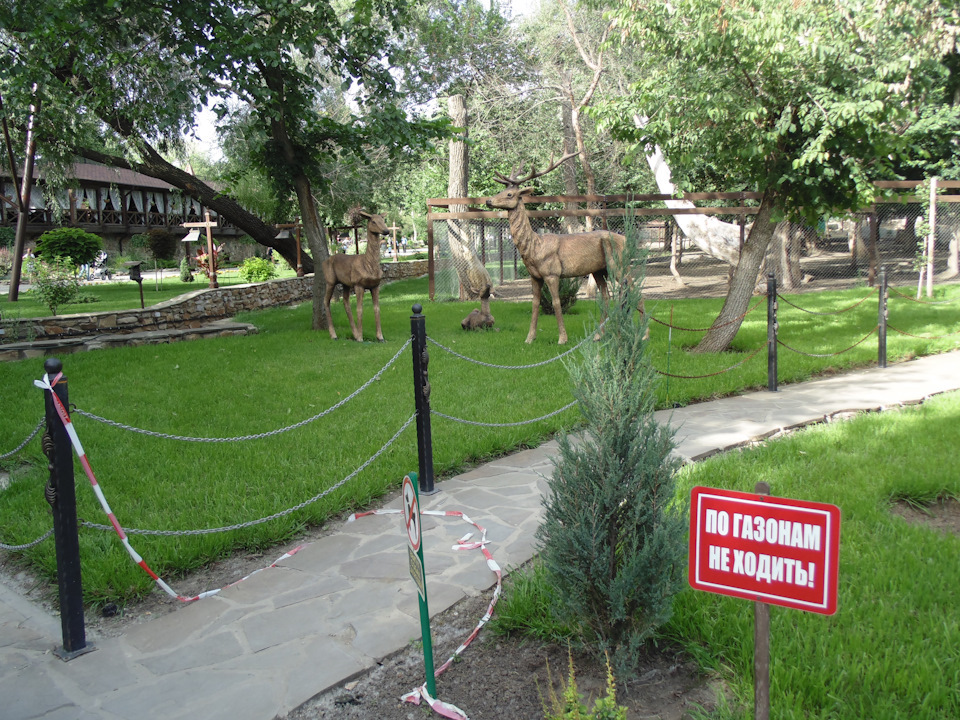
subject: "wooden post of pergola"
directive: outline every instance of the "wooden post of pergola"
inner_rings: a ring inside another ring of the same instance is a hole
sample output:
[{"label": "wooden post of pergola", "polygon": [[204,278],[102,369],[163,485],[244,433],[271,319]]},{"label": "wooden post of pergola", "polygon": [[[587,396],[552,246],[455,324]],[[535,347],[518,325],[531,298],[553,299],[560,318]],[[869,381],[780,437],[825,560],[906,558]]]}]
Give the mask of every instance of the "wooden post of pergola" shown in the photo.
[{"label": "wooden post of pergola", "polygon": [[211,228],[215,226],[215,222],[211,221],[209,210],[205,210],[205,222],[199,222],[183,223],[181,227],[190,228],[206,228],[206,233],[208,256],[209,278],[209,288],[219,288],[217,277],[216,266],[214,260],[212,236],[212,232]]}]

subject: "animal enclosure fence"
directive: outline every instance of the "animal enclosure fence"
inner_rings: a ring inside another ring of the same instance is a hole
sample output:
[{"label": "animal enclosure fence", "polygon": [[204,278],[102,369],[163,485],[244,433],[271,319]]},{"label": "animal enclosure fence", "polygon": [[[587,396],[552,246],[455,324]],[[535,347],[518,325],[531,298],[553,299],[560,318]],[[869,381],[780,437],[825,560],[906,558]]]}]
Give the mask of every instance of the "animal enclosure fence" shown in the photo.
[{"label": "animal enclosure fence", "polygon": [[[878,196],[873,206],[859,212],[822,218],[816,227],[781,222],[769,249],[761,277],[772,271],[783,289],[792,292],[837,289],[859,284],[875,286],[879,268],[885,266],[890,284],[931,284],[957,278],[960,271],[960,194],[956,194],[960,181],[933,181],[933,190],[918,181],[877,182]],[[531,196],[527,201],[531,226],[537,234],[575,232],[602,227],[620,233],[633,232],[648,254],[644,293],[652,298],[724,297],[733,266],[709,251],[707,244],[682,228],[690,216],[709,217],[724,224],[727,240],[735,245],[735,257],[744,242],[762,198],[762,193],[688,193],[682,199],[699,204],[697,208],[664,208],[671,195]],[[468,263],[486,268],[493,285],[495,298],[510,298],[523,293],[530,284],[516,282],[527,277],[526,268],[512,240],[507,212],[479,209],[488,198],[429,199],[428,226],[430,299],[465,299],[469,296],[463,285]],[[466,212],[448,212],[452,206],[467,206]]]}]

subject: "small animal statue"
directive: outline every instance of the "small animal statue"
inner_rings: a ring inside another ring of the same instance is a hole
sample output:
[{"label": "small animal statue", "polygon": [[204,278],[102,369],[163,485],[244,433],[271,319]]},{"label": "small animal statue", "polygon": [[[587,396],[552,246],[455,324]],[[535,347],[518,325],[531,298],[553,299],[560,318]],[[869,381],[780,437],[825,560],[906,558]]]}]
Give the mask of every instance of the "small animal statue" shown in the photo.
[{"label": "small animal statue", "polygon": [[572,153],[551,164],[546,170],[539,172],[532,166],[529,174],[521,178],[517,176],[519,169],[515,168],[509,177],[496,173],[496,181],[506,186],[504,190],[486,201],[487,207],[507,210],[511,235],[529,273],[533,291],[531,323],[526,343],[532,343],[536,336],[542,288],[545,282],[550,290],[559,331],[559,344],[565,344],[568,339],[563,320],[560,302],[559,278],[572,278],[592,275],[603,298],[607,300],[607,287],[606,280],[608,263],[616,263],[624,250],[626,239],[623,235],[604,230],[571,234],[537,234],[532,228],[524,203],[525,197],[535,192],[533,187],[520,188],[522,184],[551,172],[566,160],[579,153]]},{"label": "small animal statue", "polygon": [[[346,313],[350,323],[353,339],[358,342],[362,342],[362,305],[364,290],[370,290],[372,298],[376,325],[376,337],[381,343],[384,339],[382,334],[379,301],[379,289],[383,276],[380,260],[380,248],[381,236],[387,234],[388,230],[385,220],[381,215],[360,211],[360,215],[367,218],[367,247],[364,255],[354,255],[336,254],[331,256],[322,263],[321,268],[326,283],[325,306],[328,328],[332,340],[338,339],[333,324],[331,313],[331,300],[337,284],[343,286],[343,301]],[[356,293],[357,317],[355,324],[349,301],[351,288]]]},{"label": "small animal statue", "polygon": [[495,323],[495,319],[490,312],[490,302],[491,290],[488,286],[481,298],[481,308],[472,310],[461,322],[462,329],[467,330],[475,330],[493,327]]}]

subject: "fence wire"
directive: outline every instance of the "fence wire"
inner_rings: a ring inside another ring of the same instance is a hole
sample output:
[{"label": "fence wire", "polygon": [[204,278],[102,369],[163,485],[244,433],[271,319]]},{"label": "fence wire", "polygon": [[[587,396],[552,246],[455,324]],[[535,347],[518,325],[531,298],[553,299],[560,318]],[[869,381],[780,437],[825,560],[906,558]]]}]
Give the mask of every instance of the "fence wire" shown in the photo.
[{"label": "fence wire", "polygon": [[33,541],[22,545],[8,545],[0,542],[0,549],[8,551],[19,551],[31,548],[39,544],[47,539],[53,534],[54,530],[53,527],[41,536]]},{"label": "fence wire", "polygon": [[358,389],[331,407],[311,417],[291,425],[262,433],[241,436],[225,437],[196,437],[175,435],[142,429],[121,423],[101,417],[72,406],[70,411],[87,418],[120,429],[157,438],[189,442],[204,443],[224,443],[250,441],[275,436],[307,425],[335,411],[350,401],[379,379],[383,374],[398,358],[411,343],[413,339],[408,339],[392,358],[374,375]]},{"label": "fence wire", "polygon": [[[900,286],[917,284],[926,258],[922,205],[909,197],[907,202],[877,200],[875,213],[857,213],[823,218],[814,226],[781,222],[768,249],[761,276],[774,271],[781,290],[791,293],[842,289],[875,284],[880,267],[885,266],[889,283]],[[661,209],[663,214],[616,216],[593,219],[594,227],[624,233],[630,230],[648,252],[644,285],[645,297],[660,299],[726,296],[732,266],[711,254],[709,246],[692,232],[688,237],[682,229],[690,215],[682,216],[649,202],[636,204],[646,210]],[[494,298],[512,299],[528,285],[526,269],[514,246],[506,217],[434,221],[435,259],[435,290],[437,299],[464,299],[460,281],[469,267],[486,269],[494,288]],[[938,199],[933,262],[935,284],[960,281],[960,203],[950,196]],[[725,243],[735,255],[739,255],[739,240],[749,235],[753,215],[715,215],[710,220],[723,223]],[[556,217],[530,217],[534,232],[573,232],[585,230],[584,219]],[[528,209],[547,211],[553,206],[528,204]]]},{"label": "fence wire", "polygon": [[[187,536],[212,534],[242,529],[262,524],[289,515],[310,505],[337,490],[356,476],[382,455],[413,422],[416,418],[415,412],[386,443],[363,463],[351,473],[330,487],[322,491],[311,498],[294,506],[270,515],[253,520],[222,527],[191,530],[171,531],[139,529],[124,528],[124,532],[129,535],[133,534],[159,536]],[[114,532],[115,528],[111,525],[107,525],[80,520],[79,524],[89,528]]]},{"label": "fence wire", "polygon": [[45,417],[42,417],[35,428],[22,443],[12,450],[6,453],[0,455],[0,460],[11,457],[24,448],[40,431],[44,427],[46,422]]}]

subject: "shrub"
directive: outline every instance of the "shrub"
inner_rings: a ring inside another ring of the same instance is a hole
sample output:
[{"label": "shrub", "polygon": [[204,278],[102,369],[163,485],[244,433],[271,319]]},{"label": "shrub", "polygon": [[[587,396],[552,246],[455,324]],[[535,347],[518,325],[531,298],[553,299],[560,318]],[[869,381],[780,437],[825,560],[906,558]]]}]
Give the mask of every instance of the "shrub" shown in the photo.
[{"label": "shrub", "polygon": [[0,278],[4,277],[9,273],[10,273],[13,267],[13,257],[11,252],[5,247],[0,247]]},{"label": "shrub", "polygon": [[[644,321],[637,315],[640,281],[614,283],[612,301],[604,307],[608,318],[597,342],[584,343],[580,358],[569,366],[574,394],[585,420],[584,433],[575,441],[568,436],[560,437],[560,451],[544,502],[546,516],[537,534],[548,579],[553,586],[561,618],[576,627],[583,645],[599,653],[609,652],[615,673],[623,678],[636,668],[642,644],[670,617],[673,597],[682,587],[685,558],[685,521],[681,512],[671,505],[679,461],[670,455],[674,447],[673,430],[658,423],[654,417],[656,376],[648,356]],[[635,246],[623,254],[636,258]]]},{"label": "shrub", "polygon": [[77,228],[68,228],[64,227],[48,231],[42,234],[36,244],[36,254],[42,259],[52,263],[57,258],[69,258],[73,265],[92,264],[98,254],[103,248],[103,241],[100,237]]},{"label": "shrub", "polygon": [[16,234],[14,227],[0,227],[0,248],[10,248],[14,247]]},{"label": "shrub", "polygon": [[179,278],[181,282],[189,283],[194,281],[194,277],[189,265],[189,261],[187,257],[185,257],[180,261],[179,272]]},{"label": "shrub", "polygon": [[164,228],[153,228],[146,233],[146,244],[155,259],[160,260],[173,260],[177,250],[178,242],[179,238]]},{"label": "shrub", "polygon": [[550,705],[541,697],[545,720],[626,720],[627,707],[617,705],[615,678],[608,659],[607,674],[606,695],[596,699],[592,712],[583,704],[576,682],[572,652],[569,656],[569,667],[568,678],[559,696],[552,690],[552,679],[548,662],[547,668],[548,680],[551,686],[549,691]]},{"label": "shrub", "polygon": [[40,261],[35,264],[35,276],[33,280],[33,290],[50,310],[52,315],[56,315],[58,307],[73,301],[80,294],[80,286],[75,267],[70,261],[63,258],[57,258],[51,262]]},{"label": "shrub", "polygon": [[[566,313],[576,302],[578,293],[582,283],[582,278],[561,278],[559,282],[559,287],[561,306],[561,312]],[[549,315],[553,315],[554,313],[552,294],[545,282],[541,290],[540,302],[541,311]]]},{"label": "shrub", "polygon": [[263,282],[277,276],[278,272],[274,263],[267,259],[255,257],[250,257],[245,260],[240,267],[239,274],[240,278],[246,282]]}]

